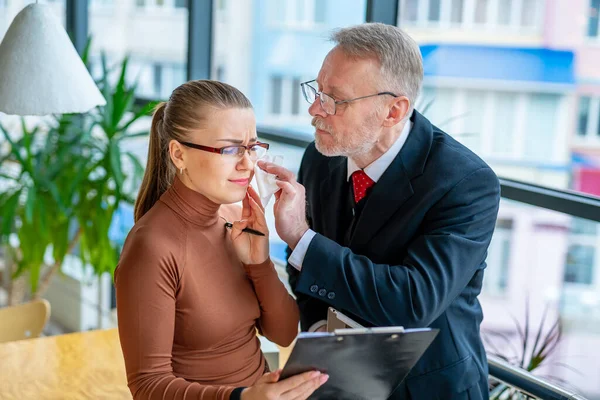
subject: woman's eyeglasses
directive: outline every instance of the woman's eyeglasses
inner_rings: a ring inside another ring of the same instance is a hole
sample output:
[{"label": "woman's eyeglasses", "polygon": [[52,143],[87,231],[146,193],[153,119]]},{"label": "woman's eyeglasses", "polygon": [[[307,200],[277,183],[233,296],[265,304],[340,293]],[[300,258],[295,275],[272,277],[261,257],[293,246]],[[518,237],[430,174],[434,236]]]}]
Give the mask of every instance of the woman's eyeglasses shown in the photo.
[{"label": "woman's eyeglasses", "polygon": [[200,145],[188,142],[179,142],[184,146],[195,149],[213,153],[217,153],[229,158],[242,159],[246,151],[247,151],[251,160],[256,161],[264,156],[269,148],[269,144],[259,142],[249,145],[235,145],[218,148]]}]

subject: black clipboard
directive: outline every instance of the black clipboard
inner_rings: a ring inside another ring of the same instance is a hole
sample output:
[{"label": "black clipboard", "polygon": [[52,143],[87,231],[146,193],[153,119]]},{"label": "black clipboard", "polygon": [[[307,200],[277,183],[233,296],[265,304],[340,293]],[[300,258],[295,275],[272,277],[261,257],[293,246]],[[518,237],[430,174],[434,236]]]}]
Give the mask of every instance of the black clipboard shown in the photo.
[{"label": "black clipboard", "polygon": [[312,370],[318,370],[329,375],[329,380],[311,395],[310,399],[333,399],[364,400],[387,399],[393,391],[404,379],[437,335],[438,329],[404,329],[400,327],[384,327],[380,328],[360,328],[338,329],[332,332],[301,333],[282,372],[281,379]]}]

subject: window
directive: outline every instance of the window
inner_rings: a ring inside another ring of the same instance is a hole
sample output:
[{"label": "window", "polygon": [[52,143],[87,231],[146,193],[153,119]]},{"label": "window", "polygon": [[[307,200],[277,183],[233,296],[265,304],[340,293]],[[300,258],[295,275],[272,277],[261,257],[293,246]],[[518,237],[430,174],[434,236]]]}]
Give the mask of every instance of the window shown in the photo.
[{"label": "window", "polygon": [[495,168],[497,162],[547,163],[559,159],[560,155],[556,151],[557,147],[556,140],[561,131],[559,113],[564,96],[553,94],[508,92],[500,91],[425,86],[416,108],[424,114],[432,123],[452,136],[485,159]]},{"label": "window", "polygon": [[468,90],[466,93],[466,104],[464,114],[464,126],[458,131],[462,136],[456,138],[473,151],[480,154],[481,150],[481,140],[484,130],[484,110],[482,107],[485,103],[487,97],[485,91],[475,90]]},{"label": "window", "polygon": [[114,5],[114,0],[92,0],[92,6],[109,7],[115,6]]},{"label": "window", "polygon": [[403,5],[400,9],[401,15],[401,20],[405,22],[417,22],[418,18],[419,0],[403,0]]},{"label": "window", "polygon": [[501,92],[495,94],[493,107],[494,111],[493,115],[492,134],[492,141],[493,145],[491,150],[493,154],[507,156],[511,155],[514,143],[516,126],[516,117],[517,95],[513,93],[507,93]]},{"label": "window", "polygon": [[486,23],[488,18],[487,15],[488,4],[488,0],[475,0],[475,5],[474,22],[478,24],[484,24]]},{"label": "window", "polygon": [[162,85],[162,78],[163,68],[161,64],[160,63],[156,63],[153,67],[153,78],[154,92],[157,93],[161,93]]},{"label": "window", "polygon": [[216,75],[216,80],[221,81],[225,81],[225,68],[223,65],[219,65],[217,68]]},{"label": "window", "polygon": [[597,227],[598,223],[589,220],[578,218],[574,218],[571,224],[571,232],[575,234],[591,235],[594,236],[598,233]]},{"label": "window", "polygon": [[538,14],[536,11],[537,4],[536,0],[522,0],[521,6],[522,4],[521,13],[521,21],[520,25],[523,27],[533,27],[536,23],[536,18]]},{"label": "window", "polygon": [[512,2],[515,0],[505,0],[502,5],[498,7],[498,19],[497,21],[499,25],[506,26],[510,25],[511,20],[511,16]]},{"label": "window", "polygon": [[139,8],[150,8],[148,9],[157,8],[187,8],[187,0],[136,0],[136,6]]},{"label": "window", "polygon": [[595,252],[595,248],[591,246],[577,245],[571,245],[568,250],[564,276],[564,281],[568,283],[574,283],[590,285],[593,281],[593,272]]},{"label": "window", "polygon": [[428,20],[431,21],[440,21],[440,6],[441,0],[430,0],[429,5],[429,11]]},{"label": "window", "polygon": [[[307,112],[308,106],[301,93],[300,83],[304,81],[299,77],[295,77],[291,78],[275,75],[271,77],[270,90],[270,102],[269,117],[276,117],[277,124],[283,123],[288,119],[292,120],[303,119],[308,123],[310,123]],[[270,121],[275,123],[275,120]]]},{"label": "window", "polygon": [[464,0],[453,0],[452,2],[451,13],[451,22],[454,24],[458,24],[462,23],[463,19],[464,5]]},{"label": "window", "polygon": [[589,111],[590,107],[590,103],[591,99],[587,96],[582,96],[579,100],[578,128],[577,132],[579,136],[586,136],[588,128],[588,122],[590,115]]},{"label": "window", "polygon": [[293,28],[302,27],[310,27],[315,24],[320,24],[325,22],[326,18],[326,14],[327,0],[289,0],[285,1],[275,0],[271,0],[271,6],[270,8],[272,13],[271,20],[275,25],[286,25]]},{"label": "window", "polygon": [[526,160],[543,162],[551,158],[555,147],[555,139],[557,135],[557,118],[559,107],[560,96],[552,94],[532,94],[527,98],[526,111],[527,117],[524,118],[526,135],[524,135],[524,151],[523,155]]},{"label": "window", "polygon": [[315,22],[321,24],[325,22],[326,18],[326,9],[327,1],[325,0],[320,0],[315,2]]},{"label": "window", "polygon": [[577,125],[577,136],[586,140],[596,141],[600,140],[600,97],[581,96],[579,99],[579,109]]},{"label": "window", "polygon": [[523,30],[527,32],[541,28],[541,22],[542,8],[544,4],[544,0],[400,0],[398,21],[400,21],[400,26],[415,26],[445,28],[449,26],[458,26],[473,30],[505,30],[509,28],[513,31]]},{"label": "window", "polygon": [[[186,80],[186,68],[184,64],[163,62],[158,62],[155,60],[147,58],[135,58],[131,57],[128,67],[127,78],[129,82],[137,82],[137,96],[146,99],[168,99],[173,89],[178,86]],[[93,57],[91,70],[94,77],[99,77],[102,72],[99,57]],[[120,64],[121,60],[113,56],[107,63],[109,65],[115,65]]]},{"label": "window", "polygon": [[600,0],[591,0],[590,3],[588,19],[588,28],[587,35],[590,37],[597,37],[599,29],[599,20]]},{"label": "window", "polygon": [[281,114],[282,106],[282,91],[283,81],[280,76],[275,76],[271,78],[271,113],[275,115]]},{"label": "window", "polygon": [[[90,54],[93,66],[92,71],[96,79],[102,71],[100,67],[100,57],[103,52],[109,60],[108,67],[118,66],[126,56],[129,56],[127,78],[130,83],[137,82],[137,97],[151,99],[167,99],[174,88],[186,81],[188,8],[174,8],[185,3],[173,0],[131,0],[132,7],[114,7],[110,14],[90,11],[89,26],[92,43]],[[145,11],[152,11],[150,15]]]},{"label": "window", "polygon": [[510,254],[511,246],[511,240],[513,228],[513,221],[510,219],[498,219],[492,240],[489,247],[486,261],[487,265],[485,272],[483,292],[487,294],[492,295],[503,295],[506,291],[508,286]]},{"label": "window", "polygon": [[453,109],[453,104],[455,104],[455,100],[456,90],[449,88],[438,88],[434,89],[428,88],[424,88],[423,93],[423,107],[428,106],[428,110],[424,111],[426,116],[430,119],[433,124],[443,130],[448,130],[447,123],[452,117],[456,115]]},{"label": "window", "polygon": [[300,86],[301,80],[298,78],[293,78],[292,83],[291,114],[296,116],[300,114],[301,89]]}]

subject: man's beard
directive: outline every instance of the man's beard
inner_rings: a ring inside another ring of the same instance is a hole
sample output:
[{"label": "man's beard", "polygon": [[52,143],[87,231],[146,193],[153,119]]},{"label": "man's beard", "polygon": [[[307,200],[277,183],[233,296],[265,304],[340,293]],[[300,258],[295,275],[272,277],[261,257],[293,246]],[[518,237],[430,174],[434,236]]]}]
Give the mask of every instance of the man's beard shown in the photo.
[{"label": "man's beard", "polygon": [[359,143],[353,143],[347,140],[340,142],[339,140],[340,136],[347,136],[334,131],[332,127],[328,125],[321,119],[314,117],[311,123],[314,128],[327,132],[330,136],[329,143],[324,143],[323,138],[315,133],[315,144],[317,151],[325,156],[330,157],[342,156],[349,157],[357,156],[369,152],[376,141],[376,138],[371,138],[373,130],[371,117],[358,129],[361,133],[355,132],[355,138],[362,138]]},{"label": "man's beard", "polygon": [[343,155],[338,147],[333,131],[332,127],[328,125],[322,120],[316,117],[314,117],[311,122],[312,126],[319,130],[325,131],[330,137],[332,143],[328,145],[324,144],[321,136],[315,133],[315,144],[317,151],[318,151],[325,156],[329,157],[333,157]]}]

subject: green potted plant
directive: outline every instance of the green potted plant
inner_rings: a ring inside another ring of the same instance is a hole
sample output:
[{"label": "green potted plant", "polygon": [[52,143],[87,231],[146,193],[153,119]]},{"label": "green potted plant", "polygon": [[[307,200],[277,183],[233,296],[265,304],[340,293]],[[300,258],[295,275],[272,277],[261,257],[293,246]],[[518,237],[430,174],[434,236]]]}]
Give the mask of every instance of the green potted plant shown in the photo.
[{"label": "green potted plant", "polygon": [[[154,104],[135,105],[136,85],[125,82],[129,62],[126,57],[114,70],[106,65],[106,57],[102,55],[102,75],[97,83],[107,102],[105,106],[97,108],[85,114],[59,116],[47,121],[43,120],[33,127],[28,127],[23,119],[20,138],[13,139],[6,128],[0,123],[0,135],[8,145],[0,149],[0,178],[4,181],[0,186],[0,243],[5,247],[12,281],[28,276],[31,298],[37,298],[44,294],[54,274],[59,271],[67,256],[75,254],[97,274],[114,271],[119,251],[109,237],[109,230],[115,211],[123,204],[133,204],[135,196],[133,191],[138,187],[144,168],[132,153],[123,151],[121,144],[134,137],[147,135],[147,131],[131,133],[134,123],[151,112]],[[24,293],[13,290],[10,297],[10,303],[22,302]],[[82,58],[86,61],[89,44]],[[110,82],[114,72],[119,78]]]}]

